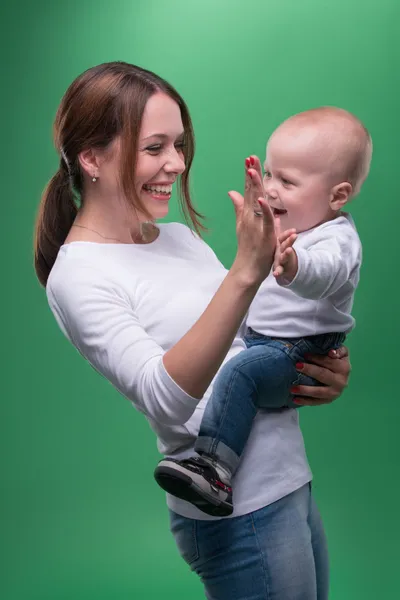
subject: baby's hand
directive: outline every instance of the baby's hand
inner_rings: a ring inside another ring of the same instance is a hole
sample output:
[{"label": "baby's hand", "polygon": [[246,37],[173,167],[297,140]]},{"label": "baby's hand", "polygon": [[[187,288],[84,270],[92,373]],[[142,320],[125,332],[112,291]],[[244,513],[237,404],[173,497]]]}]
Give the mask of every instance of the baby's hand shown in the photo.
[{"label": "baby's hand", "polygon": [[274,277],[277,278],[282,277],[286,283],[290,283],[294,278],[297,273],[298,267],[298,261],[296,253],[292,246],[297,238],[296,229],[289,229],[278,235],[273,272]]}]

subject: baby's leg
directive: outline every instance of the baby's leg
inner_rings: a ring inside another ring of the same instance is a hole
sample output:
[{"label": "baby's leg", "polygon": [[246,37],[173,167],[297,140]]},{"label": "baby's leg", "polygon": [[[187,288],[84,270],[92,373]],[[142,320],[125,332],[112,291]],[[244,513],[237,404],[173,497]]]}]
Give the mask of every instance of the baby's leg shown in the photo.
[{"label": "baby's leg", "polygon": [[259,399],[271,396],[271,402],[283,404],[287,400],[290,381],[296,379],[297,373],[291,359],[278,344],[278,343],[255,346],[240,353],[225,364],[215,380],[213,392],[207,404],[194,450],[201,455],[182,460],[167,458],[160,461],[155,471],[156,482],[166,491],[193,504],[202,511],[215,516],[226,516],[232,513],[233,509],[231,479],[236,469],[250,433],[254,417],[257,411]]},{"label": "baby's leg", "polygon": [[298,381],[299,375],[292,359],[280,341],[268,341],[268,343],[253,346],[240,353],[224,365],[214,383],[212,394],[207,404],[200,428],[199,435],[194,448],[198,452],[212,457],[228,469],[231,475],[235,472],[250,433],[254,417],[259,408],[277,409],[289,405],[292,396],[290,392],[291,385]]},{"label": "baby's leg", "polygon": [[[317,347],[303,339],[289,340],[276,340],[256,334],[245,339],[249,349],[240,353],[225,364],[219,373],[214,383],[213,391],[206,408],[195,445],[195,451],[201,455],[182,460],[165,458],[161,461],[155,471],[155,477],[160,486],[171,494],[188,501],[204,512],[217,516],[226,516],[231,514],[233,510],[231,478],[236,470],[251,430],[254,418],[259,408],[278,409],[287,406],[293,406],[290,388],[299,383],[312,385],[317,383],[296,371],[296,362],[304,359],[304,352],[325,351],[323,346]],[[327,346],[328,351],[332,340],[323,336],[322,340]]]}]

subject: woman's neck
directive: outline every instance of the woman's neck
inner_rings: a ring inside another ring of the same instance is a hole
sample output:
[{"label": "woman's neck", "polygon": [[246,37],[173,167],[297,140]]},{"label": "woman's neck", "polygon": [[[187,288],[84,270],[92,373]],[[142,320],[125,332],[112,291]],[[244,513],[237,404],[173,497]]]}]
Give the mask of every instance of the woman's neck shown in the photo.
[{"label": "woman's neck", "polygon": [[143,244],[150,243],[158,237],[158,229],[153,223],[140,220],[140,214],[136,215],[133,209],[128,210],[124,207],[103,203],[97,199],[97,202],[85,202],[84,206],[79,210],[74,222],[73,229],[79,229],[81,236],[87,234],[98,236],[100,242],[108,243]]}]

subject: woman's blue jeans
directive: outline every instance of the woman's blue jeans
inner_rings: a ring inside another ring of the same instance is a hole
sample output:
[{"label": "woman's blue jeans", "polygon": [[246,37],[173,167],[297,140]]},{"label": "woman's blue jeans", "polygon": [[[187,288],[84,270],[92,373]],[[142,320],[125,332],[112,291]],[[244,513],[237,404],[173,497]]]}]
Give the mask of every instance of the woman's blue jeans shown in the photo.
[{"label": "woman's blue jeans", "polygon": [[206,599],[211,600],[328,600],[329,575],[327,545],[321,518],[312,496],[310,483],[301,488],[268,506],[243,516],[213,520],[196,520],[187,518],[170,511],[171,529],[180,553],[191,569],[199,575],[204,585]]}]

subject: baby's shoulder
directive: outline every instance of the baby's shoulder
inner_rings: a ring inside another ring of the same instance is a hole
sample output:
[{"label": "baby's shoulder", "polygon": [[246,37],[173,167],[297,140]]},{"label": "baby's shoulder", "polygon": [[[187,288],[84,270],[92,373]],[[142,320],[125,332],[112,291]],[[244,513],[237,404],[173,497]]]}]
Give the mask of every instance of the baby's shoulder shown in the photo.
[{"label": "baby's shoulder", "polygon": [[356,242],[360,243],[360,239],[354,220],[350,214],[342,212],[339,216],[316,227],[310,234],[310,238],[317,239],[322,239],[320,240],[331,238],[344,243],[347,241],[352,243]]}]

